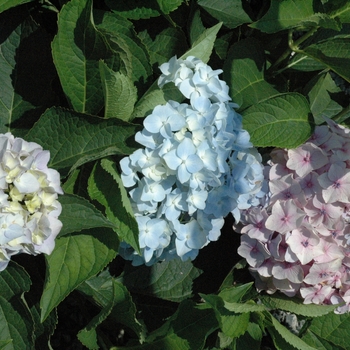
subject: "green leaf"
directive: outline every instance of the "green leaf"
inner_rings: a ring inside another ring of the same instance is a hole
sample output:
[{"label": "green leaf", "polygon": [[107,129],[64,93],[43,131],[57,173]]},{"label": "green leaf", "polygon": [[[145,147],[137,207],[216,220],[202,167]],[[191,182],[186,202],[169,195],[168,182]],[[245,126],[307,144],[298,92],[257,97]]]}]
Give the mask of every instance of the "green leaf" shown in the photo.
[{"label": "green leaf", "polygon": [[228,310],[237,313],[257,312],[261,312],[266,310],[266,307],[262,305],[260,305],[253,303],[236,303],[224,302],[224,307]]},{"label": "green leaf", "polygon": [[201,310],[196,307],[193,302],[189,300],[185,300],[180,304],[178,309],[174,315],[169,319],[165,323],[162,327],[150,334],[146,341],[146,343],[138,346],[128,347],[130,349],[153,350],[176,349],[187,350],[198,349],[202,349],[205,343],[207,336],[211,334],[218,327],[213,310],[209,309],[205,310]]},{"label": "green leaf", "polygon": [[99,65],[105,102],[104,117],[107,118],[118,118],[125,121],[129,120],[134,108],[134,105],[137,99],[137,90],[132,81],[129,77],[119,72],[115,72],[108,67],[102,60]]},{"label": "green leaf", "polygon": [[14,8],[0,15],[0,73],[1,77],[0,100],[0,132],[5,133],[9,131],[15,132],[16,136],[23,136],[38,118],[45,108],[52,104],[55,100],[55,95],[50,87],[55,76],[55,69],[51,58],[50,41],[49,37],[42,27],[38,26],[29,13],[22,7],[19,8]]},{"label": "green leaf", "polygon": [[182,4],[183,0],[157,0],[157,2],[162,13],[167,14],[175,10]]},{"label": "green leaf", "polygon": [[228,2],[224,0],[199,0],[198,5],[204,8],[208,12],[215,18],[219,21],[223,23],[227,28],[233,29],[245,23],[250,23],[252,22],[250,18],[244,10],[242,6],[242,0],[235,0]]},{"label": "green leaf", "polygon": [[66,174],[69,170],[73,170],[84,163],[114,154],[120,154],[125,155],[130,154],[138,147],[134,139],[135,132],[139,130],[139,126],[130,124],[114,118],[106,120],[101,118],[80,114],[69,110],[53,107],[45,112],[37,123],[33,127],[26,136],[26,140],[37,142],[45,149],[50,150],[51,156],[49,166],[61,171],[61,175]]},{"label": "green leaf", "polygon": [[253,285],[253,283],[246,283],[246,284],[239,286],[231,286],[233,287],[223,289],[219,294],[219,296],[225,301],[223,302],[234,303],[241,302],[244,296],[248,294],[251,290]]},{"label": "green leaf", "polygon": [[27,315],[23,315],[23,309],[24,305],[18,305],[18,303],[10,302],[6,300],[3,296],[0,296],[0,322],[1,326],[0,333],[0,345],[3,349],[10,350],[33,348],[34,344],[33,341],[32,334],[28,328],[27,323]]},{"label": "green leaf", "polygon": [[[275,344],[278,349],[285,350],[291,349],[295,348],[299,350],[316,350],[307,344],[297,336],[292,333],[285,327],[279,323],[280,322],[267,312],[265,314],[268,318],[272,325],[267,327],[270,333],[274,337]],[[278,334],[282,339],[283,347],[278,346],[279,340]],[[276,336],[275,331],[278,331]],[[277,345],[276,343],[277,340]]]},{"label": "green leaf", "polygon": [[188,49],[186,42],[186,38],[183,32],[177,28],[170,27],[165,29],[160,33],[156,37],[154,41],[149,37],[149,43],[147,46],[150,55],[151,63],[154,64],[160,65],[163,63],[168,61],[170,57],[181,54]]},{"label": "green leaf", "polygon": [[263,101],[256,105],[254,105],[243,111],[243,127],[251,134],[251,142],[257,147],[267,147],[271,146],[285,148],[294,148],[307,140],[311,136],[312,130],[309,119],[310,110],[309,105],[305,97],[297,93],[287,93],[275,96]]},{"label": "green leaf", "polygon": [[127,2],[121,1],[109,0],[105,0],[107,6],[114,11],[125,18],[131,19],[132,20],[147,19],[160,16],[161,14],[158,4],[155,0],[150,0],[145,3],[144,1],[132,0],[128,0]]},{"label": "green leaf", "polygon": [[134,217],[133,211],[126,191],[119,176],[115,163],[107,159],[102,159],[101,164],[97,163],[94,168],[88,181],[88,191],[90,198],[97,201],[104,206],[106,216],[115,226],[115,230],[122,241],[124,241],[132,246],[136,251],[140,253],[138,238],[138,225]]},{"label": "green leaf", "polygon": [[80,169],[74,169],[76,170],[72,171],[68,178],[62,186],[62,188],[65,194],[74,194],[74,189],[80,173]]},{"label": "green leaf", "polygon": [[113,13],[102,11],[95,11],[95,20],[98,30],[102,33],[110,48],[116,55],[118,55],[121,61],[120,73],[126,74],[139,89],[145,84],[152,73],[152,69],[149,62],[149,56],[146,48],[140,39],[137,35],[131,22],[115,13]]},{"label": "green leaf", "polygon": [[339,18],[342,23],[350,23],[350,5],[349,1],[345,0],[334,0],[332,1],[328,1],[325,5],[327,12],[332,18]]},{"label": "green leaf", "polygon": [[271,296],[265,295],[260,298],[262,302],[268,309],[279,309],[294,313],[295,314],[304,316],[309,317],[317,317],[325,315],[330,313],[334,311],[337,307],[337,305],[319,305],[311,304],[309,305],[303,304],[302,300],[294,298],[287,297],[283,295],[277,295]]},{"label": "green leaf", "polygon": [[302,51],[305,54],[320,62],[338,74],[344,79],[350,82],[350,38],[334,38],[315,44],[309,46]]},{"label": "green leaf", "polygon": [[26,271],[20,266],[13,262],[10,262],[6,269],[0,272],[0,288],[1,292],[0,301],[0,340],[5,346],[9,339],[12,341],[3,349],[21,349],[27,345],[32,349],[34,346],[34,341],[33,337],[34,331],[34,324],[32,316],[25,301],[24,302],[23,294],[29,291],[31,284],[30,278]]},{"label": "green leaf", "polygon": [[304,71],[313,71],[322,70],[326,68],[326,67],[323,63],[319,62],[308,56],[300,53],[296,53],[293,57],[288,63],[288,68],[295,70]]},{"label": "green leaf", "polygon": [[51,255],[46,256],[47,266],[47,274],[43,293],[40,301],[41,313],[41,320],[44,321],[51,311],[71,292],[80,284],[87,279],[95,275],[103,269],[116,255],[118,249],[119,241],[111,229],[95,229],[89,234],[82,234],[71,236],[66,236],[56,239],[56,245]]},{"label": "green leaf", "polygon": [[90,331],[100,324],[108,317],[109,322],[122,324],[133,330],[138,337],[141,337],[141,333],[143,332],[143,328],[135,316],[137,311],[135,305],[132,300],[131,296],[126,287],[114,279],[107,271],[103,271],[101,274],[86,281],[82,285],[78,287],[78,290],[93,298],[98,305],[102,307],[101,311],[82,332],[87,331],[86,335],[95,333]]},{"label": "green leaf", "polygon": [[234,312],[229,311],[224,305],[224,301],[220,296],[214,295],[206,295],[200,294],[201,296],[214,310],[222,332],[227,336],[231,338],[235,338],[239,337],[245,333],[247,329],[249,323],[250,313],[249,311],[238,314]]},{"label": "green leaf", "polygon": [[316,82],[309,92],[308,95],[310,102],[310,108],[312,113],[314,117],[315,123],[318,125],[324,123],[325,119],[323,117],[325,116],[331,118],[340,112],[343,108],[338,103],[332,100],[329,93],[336,93],[340,91],[340,88],[337,87],[334,81],[328,72],[319,76]]},{"label": "green leaf", "polygon": [[13,7],[33,1],[35,0],[2,0],[2,2],[0,5],[0,13],[5,11]]},{"label": "green leaf", "polygon": [[131,266],[126,267],[125,272],[121,279],[124,285],[130,290],[136,293],[156,297],[170,301],[179,302],[192,296],[192,288],[193,280],[199,276],[201,272],[193,266],[192,262],[188,261],[184,262],[178,259],[155,264],[150,267],[144,266],[140,266],[136,268],[130,267]]},{"label": "green leaf", "polygon": [[[182,101],[184,98],[178,89],[172,84],[168,84],[161,89],[159,89],[157,81],[152,84],[152,85],[139,101],[136,105],[132,116],[133,118],[146,116],[158,105],[164,104],[169,100]],[[223,23],[218,23],[218,24],[204,31],[199,38],[195,41],[190,49],[184,54],[180,58],[184,59],[185,58],[192,55],[200,59],[205,63],[209,61],[217,34],[222,24]]]},{"label": "green leaf", "polygon": [[326,340],[319,337],[314,334],[314,333],[307,329],[305,333],[302,338],[302,340],[306,342],[309,345],[317,349],[318,350],[342,350],[345,348],[342,348],[338,347],[333,344],[326,341]]},{"label": "green leaf", "polygon": [[70,104],[75,111],[85,113],[96,114],[102,109],[104,101],[99,71],[99,60],[109,56],[110,52],[104,41],[102,35],[97,31],[93,22],[92,13],[92,0],[72,0],[63,6],[58,18],[58,31],[52,43],[52,53],[54,61],[64,93],[65,93]]},{"label": "green leaf", "polygon": [[261,329],[258,324],[250,322],[249,323],[247,328],[247,332],[237,339],[236,340],[236,349],[261,349],[261,342],[263,334]]},{"label": "green leaf", "polygon": [[190,49],[184,54],[180,58],[184,59],[189,56],[194,56],[200,59],[205,63],[208,62],[212,52],[216,38],[217,34],[222,26],[221,22],[214,26],[205,30],[192,45]]},{"label": "green leaf", "polygon": [[10,262],[6,269],[0,272],[0,284],[1,296],[7,300],[9,300],[15,296],[20,296],[23,292],[28,292],[30,288],[31,282],[30,278],[26,271],[21,266],[14,263],[15,262]]},{"label": "green leaf", "polygon": [[350,341],[350,333],[348,332],[350,325],[350,313],[340,314],[331,313],[321,317],[314,318],[311,323],[309,330],[321,338],[331,343],[346,349],[348,348]]},{"label": "green leaf", "polygon": [[314,15],[313,4],[313,0],[286,0],[282,1],[272,0],[270,7],[268,11],[261,19],[254,23],[250,25],[253,28],[258,29],[264,32],[269,33],[274,33],[283,30],[296,27],[304,20]]},{"label": "green leaf", "polygon": [[76,195],[65,194],[64,196],[59,197],[59,201],[62,205],[62,212],[59,218],[62,222],[63,226],[60,232],[60,236],[66,235],[66,234],[80,231],[86,229],[101,227],[115,228],[114,224],[107,220],[105,216],[95,207],[91,203],[85,199]]},{"label": "green leaf", "polygon": [[237,103],[242,110],[262,100],[279,93],[269,83],[264,80],[264,70],[266,61],[263,47],[258,40],[253,38],[240,41],[232,46],[229,52],[223,68],[224,72],[224,79],[227,83],[230,89],[230,95],[235,103]]}]

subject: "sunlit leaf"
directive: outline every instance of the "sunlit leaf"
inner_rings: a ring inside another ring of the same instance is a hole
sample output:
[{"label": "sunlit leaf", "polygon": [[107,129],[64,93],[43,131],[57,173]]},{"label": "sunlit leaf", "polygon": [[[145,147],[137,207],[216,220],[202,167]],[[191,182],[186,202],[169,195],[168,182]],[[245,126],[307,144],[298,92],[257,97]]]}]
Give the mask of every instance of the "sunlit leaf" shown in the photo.
[{"label": "sunlit leaf", "polygon": [[65,194],[64,196],[60,196],[59,200],[62,205],[62,212],[59,218],[62,222],[63,226],[60,232],[60,236],[67,235],[65,234],[81,231],[85,229],[89,229],[99,227],[105,227],[114,228],[115,226],[96,208],[88,201],[85,199],[76,195]]},{"label": "sunlit leaf", "polygon": [[101,60],[99,65],[105,103],[104,114],[105,118],[118,118],[122,120],[128,121],[134,108],[134,105],[137,99],[137,90],[130,78],[122,73],[113,71]]},{"label": "sunlit leaf", "polygon": [[69,110],[53,107],[45,112],[26,136],[26,140],[37,142],[45,149],[50,150],[51,156],[49,166],[56,169],[60,169],[61,175],[71,169],[72,170],[85,163],[106,156],[114,154],[130,154],[138,147],[134,139],[134,135],[139,128],[139,126],[127,123],[117,119],[113,118],[106,120],[101,118],[80,114]]},{"label": "sunlit leaf", "polygon": [[312,130],[310,123],[309,116],[310,110],[309,105],[305,97],[297,93],[288,93],[275,96],[263,101],[256,105],[254,105],[243,111],[243,127],[250,133],[252,143],[258,147],[267,147],[272,146],[284,148],[294,148],[307,140],[311,136]]},{"label": "sunlit leaf", "polygon": [[294,313],[295,314],[310,317],[317,317],[332,313],[337,306],[331,305],[317,305],[313,304],[307,305],[302,303],[302,300],[298,300],[286,297],[282,295],[277,295],[273,297],[265,295],[261,299],[262,303],[269,309],[279,309]]},{"label": "sunlit leaf", "polygon": [[172,301],[179,302],[192,296],[192,288],[193,280],[200,275],[200,270],[194,267],[190,261],[184,262],[176,259],[170,261],[166,261],[159,264],[155,264],[151,267],[143,266],[136,268],[127,268],[122,278],[123,283],[128,287],[128,289],[141,294],[152,296]]},{"label": "sunlit leaf", "polygon": [[54,61],[60,80],[63,89],[71,106],[75,111],[87,113],[96,114],[102,109],[104,101],[99,71],[99,59],[107,58],[110,52],[101,34],[96,29],[92,17],[92,0],[72,0],[63,6],[59,16],[58,25],[58,31],[52,43],[52,52]]},{"label": "sunlit leaf", "polygon": [[112,222],[115,226],[115,230],[122,241],[124,241],[132,246],[135,250],[139,252],[138,233],[138,226],[134,216],[132,208],[126,191],[116,168],[116,164],[108,159],[103,159],[100,164],[96,164],[88,181],[88,191],[90,198],[99,202],[105,209],[105,213],[110,222]]},{"label": "sunlit leaf", "polygon": [[40,301],[41,313],[41,320],[44,321],[51,311],[70,293],[81,283],[87,279],[95,275],[103,269],[116,255],[119,243],[117,236],[111,229],[100,229],[91,230],[91,234],[82,234],[71,236],[66,236],[56,239],[56,245],[51,255],[46,256],[47,264],[47,275],[43,293]]}]

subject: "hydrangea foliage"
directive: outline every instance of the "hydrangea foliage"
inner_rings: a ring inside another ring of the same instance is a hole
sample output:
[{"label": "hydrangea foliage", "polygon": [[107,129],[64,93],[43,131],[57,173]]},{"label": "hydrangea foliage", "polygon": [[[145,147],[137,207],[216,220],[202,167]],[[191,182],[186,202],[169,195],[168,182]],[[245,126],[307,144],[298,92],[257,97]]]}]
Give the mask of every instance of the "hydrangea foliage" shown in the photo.
[{"label": "hydrangea foliage", "polygon": [[122,255],[137,265],[143,263],[150,265],[159,260],[179,257],[183,260],[194,259],[201,248],[218,239],[226,215],[231,211],[238,222],[241,211],[259,203],[259,198],[264,195],[262,188],[264,178],[260,155],[251,143],[248,132],[242,129],[241,116],[233,109],[238,106],[230,101],[227,84],[218,77],[222,70],[215,70],[195,57],[191,56],[184,60],[174,57],[159,67],[162,72],[158,82],[160,87],[168,83],[173,83],[190,103],[181,103],[169,100],[165,105],[158,105],[144,121],[144,129],[136,134],[135,139],[143,146],[128,157],[121,159],[122,178],[124,186],[130,188],[129,192],[140,233],[139,241],[143,256],[139,256],[125,244],[122,245]]},{"label": "hydrangea foliage", "polygon": [[58,218],[61,212],[61,205],[57,200],[58,194],[63,194],[60,184],[60,177],[58,171],[46,167],[50,157],[49,151],[43,150],[41,146],[33,142],[28,142],[20,138],[16,138],[10,133],[0,134],[0,255],[0,272],[6,268],[12,256],[19,253],[24,253],[36,255],[42,253],[50,254],[54,247],[56,238],[62,226]]},{"label": "hydrangea foliage", "polygon": [[264,290],[271,294],[278,290],[289,296],[298,295],[303,298],[305,304],[344,304],[336,309],[339,314],[350,310],[350,259],[350,228],[349,224],[350,194],[350,167],[349,158],[350,130],[339,125],[328,119],[328,125],[317,126],[313,135],[306,143],[295,149],[275,149],[271,154],[271,160],[266,168],[266,173],[269,180],[269,192],[259,206],[244,211],[239,229],[242,234],[238,253],[247,260],[259,291]]}]

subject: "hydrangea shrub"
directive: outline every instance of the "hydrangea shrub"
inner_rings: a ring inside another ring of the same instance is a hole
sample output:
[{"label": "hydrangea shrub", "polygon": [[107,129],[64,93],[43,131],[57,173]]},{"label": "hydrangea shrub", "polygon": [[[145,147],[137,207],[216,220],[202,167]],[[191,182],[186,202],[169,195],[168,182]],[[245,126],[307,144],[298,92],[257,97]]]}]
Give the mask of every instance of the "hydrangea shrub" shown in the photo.
[{"label": "hydrangea shrub", "polygon": [[[193,0],[151,1],[109,0],[0,0],[0,222],[0,325],[0,348],[5,350],[44,349],[204,349],[348,349],[350,341],[346,271],[348,235],[347,213],[348,145],[342,145],[336,124],[349,125],[350,57],[350,2],[341,0],[227,1]],[[329,136],[327,149],[309,139],[315,126]],[[263,170],[260,153],[265,161],[274,147],[271,164]],[[256,270],[257,285],[265,290],[257,291],[248,266]],[[242,235],[231,229],[235,219],[241,225]],[[274,259],[276,265],[272,275],[267,261]],[[336,122],[326,127],[325,117]],[[283,197],[288,188],[290,199]],[[265,220],[270,228],[259,225]]]},{"label": "hydrangea shrub", "polygon": [[350,279],[349,245],[350,231],[349,221],[350,189],[350,165],[349,160],[350,130],[337,124],[327,118],[327,125],[317,126],[309,141],[294,149],[276,149],[271,152],[271,159],[265,170],[268,179],[269,191],[265,198],[261,200],[260,206],[246,210],[242,216],[241,241],[238,253],[246,258],[256,282],[257,289],[271,294],[280,291],[289,296],[299,295],[306,304],[343,304],[336,311],[341,313],[349,311]]},{"label": "hydrangea shrub", "polygon": [[202,61],[192,56],[180,60],[175,57],[160,66],[162,73],[158,81],[160,87],[172,82],[190,103],[180,103],[170,100],[164,105],[157,105],[151,114],[146,117],[143,123],[144,129],[135,135],[136,141],[145,146],[120,161],[122,172],[121,177],[125,186],[131,188],[129,192],[139,229],[139,241],[143,256],[141,257],[126,245],[122,243],[121,254],[137,265],[144,262],[149,265],[157,261],[179,257],[183,260],[194,259],[201,248],[218,239],[226,216],[231,212],[238,222],[240,217],[240,210],[249,208],[259,202],[258,198],[263,196],[263,168],[260,155],[250,142],[249,133],[242,128],[242,117],[235,110],[238,106],[230,101],[228,85],[217,77],[223,70],[214,70]]}]

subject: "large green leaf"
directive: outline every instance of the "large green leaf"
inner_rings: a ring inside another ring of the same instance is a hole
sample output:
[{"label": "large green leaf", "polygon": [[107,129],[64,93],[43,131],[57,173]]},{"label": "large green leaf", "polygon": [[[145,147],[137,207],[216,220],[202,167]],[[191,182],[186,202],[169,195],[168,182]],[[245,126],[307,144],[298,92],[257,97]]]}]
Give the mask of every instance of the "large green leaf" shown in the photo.
[{"label": "large green leaf", "polygon": [[33,1],[35,0],[2,0],[1,4],[0,5],[0,13],[9,9],[13,7]]},{"label": "large green leaf", "polygon": [[30,278],[26,271],[20,266],[12,262],[10,262],[6,269],[0,272],[0,288],[1,292],[0,301],[0,348],[3,343],[3,349],[9,350],[26,348],[26,345],[33,349],[34,343],[33,341],[34,327],[32,316],[23,300],[23,293],[28,292],[30,288],[31,282]]},{"label": "large green leaf", "polygon": [[250,23],[252,22],[250,18],[244,10],[242,6],[242,1],[240,0],[227,1],[223,0],[201,0],[197,3],[211,14],[215,18],[220,21],[229,28],[233,29],[245,23]]},{"label": "large green leaf", "polygon": [[70,104],[75,111],[96,114],[102,109],[104,101],[99,71],[99,60],[107,57],[110,53],[101,34],[96,29],[92,17],[92,0],[72,0],[63,6],[59,15],[58,26],[58,31],[53,41],[52,48],[53,59],[64,91]]},{"label": "large green leaf", "polygon": [[338,74],[343,78],[349,82],[350,82],[350,38],[333,38],[328,40],[315,44],[309,46],[302,51],[302,52],[311,57],[317,61],[320,62]]},{"label": "large green leaf", "polygon": [[267,33],[274,33],[278,31],[295,27],[302,21],[314,15],[313,0],[286,0],[282,1],[276,0],[272,0],[270,7],[267,13],[258,21],[250,25],[252,27],[260,30]]},{"label": "large green leaf", "polygon": [[152,73],[152,69],[149,62],[149,56],[146,48],[140,39],[137,35],[131,22],[115,13],[97,11],[94,12],[96,25],[98,29],[104,36],[107,41],[108,39],[108,44],[112,51],[119,56],[121,63],[120,72],[126,75],[141,89],[145,84]]},{"label": "large green leaf", "polygon": [[129,244],[138,252],[140,252],[138,240],[138,225],[134,217],[133,211],[126,191],[124,187],[114,162],[107,159],[102,159],[101,164],[97,163],[94,168],[88,181],[88,191],[90,198],[99,202],[105,209],[105,213],[110,222],[112,222],[115,226],[115,230],[122,241],[123,240]]},{"label": "large green leaf", "polygon": [[264,72],[266,61],[263,46],[255,39],[247,39],[238,42],[232,46],[224,65],[224,78],[230,88],[230,95],[235,103],[237,103],[242,110],[262,100],[279,93],[264,79]]},{"label": "large green leaf", "polygon": [[350,323],[350,313],[341,314],[337,314],[331,313],[321,317],[314,318],[311,323],[309,330],[315,334],[319,337],[331,343],[341,347],[347,350],[350,342],[350,335],[349,331]]},{"label": "large green leaf", "polygon": [[134,140],[134,136],[139,126],[127,123],[117,119],[113,118],[107,120],[100,118],[77,113],[72,111],[54,107],[46,111],[26,136],[26,140],[37,142],[45,149],[50,150],[51,157],[48,165],[56,169],[61,169],[61,175],[66,174],[68,170],[73,169],[85,163],[108,155],[117,154],[130,154],[138,147]]},{"label": "large green leaf", "polygon": [[[161,89],[159,88],[156,80],[136,105],[133,114],[133,118],[138,117],[145,117],[158,105],[165,104],[169,100],[181,101],[185,98],[173,84],[168,84]],[[216,36],[222,24],[223,23],[218,23],[217,25],[205,30],[199,38],[195,41],[190,49],[179,58],[185,58],[192,55],[200,59],[204,62],[208,62],[209,59],[212,52]]]},{"label": "large green leaf", "polygon": [[101,60],[99,65],[105,102],[104,115],[105,118],[116,118],[127,121],[129,120],[134,108],[134,105],[137,99],[137,90],[132,81],[129,77],[119,72],[115,72],[111,69]]},{"label": "large green leaf", "polygon": [[33,348],[34,346],[32,334],[28,328],[25,315],[23,315],[23,305],[17,304],[14,306],[14,302],[11,303],[2,296],[0,296],[0,345],[2,349],[7,350],[17,350],[29,348]]},{"label": "large green leaf", "polygon": [[105,227],[114,228],[115,226],[95,207],[91,203],[85,199],[76,195],[69,194],[65,194],[64,196],[59,197],[59,200],[62,205],[62,212],[59,218],[62,222],[63,226],[60,232],[60,237],[69,233],[78,232],[82,230],[87,229],[99,227]]},{"label": "large green leaf", "polygon": [[16,136],[22,136],[26,129],[30,128],[46,107],[54,101],[55,96],[52,91],[51,86],[52,80],[55,75],[55,70],[51,60],[50,39],[43,29],[39,27],[27,11],[23,8],[14,8],[0,15],[0,74],[1,78],[0,95],[0,132],[3,133],[10,131],[15,131]]},{"label": "large green leaf", "polygon": [[310,110],[309,105],[305,97],[297,93],[285,93],[270,98],[250,107],[243,111],[243,127],[250,133],[252,143],[257,147],[267,147],[272,146],[284,148],[294,148],[307,140],[311,136],[312,130],[309,118]]},{"label": "large green leaf", "polygon": [[71,292],[80,284],[98,273],[116,256],[118,248],[119,241],[115,233],[109,229],[94,229],[90,234],[82,234],[70,236],[66,236],[56,239],[56,245],[51,255],[46,257],[47,263],[47,275],[43,293],[40,301],[41,313],[41,320],[44,321],[51,311]]},{"label": "large green leaf", "polygon": [[156,297],[176,302],[179,302],[192,296],[192,288],[193,280],[200,275],[200,270],[194,267],[191,261],[183,262],[177,259],[152,265],[151,267],[141,266],[137,268],[127,267],[122,278],[123,285],[127,285],[128,289],[140,294]]}]

